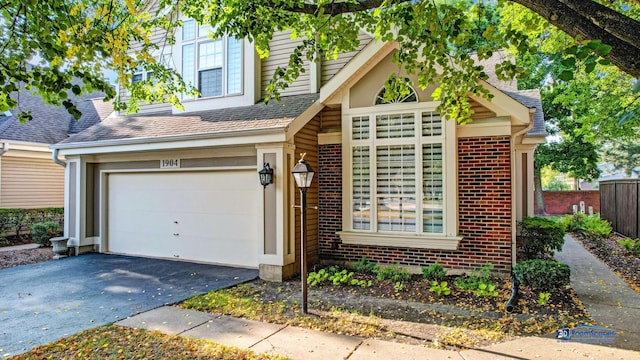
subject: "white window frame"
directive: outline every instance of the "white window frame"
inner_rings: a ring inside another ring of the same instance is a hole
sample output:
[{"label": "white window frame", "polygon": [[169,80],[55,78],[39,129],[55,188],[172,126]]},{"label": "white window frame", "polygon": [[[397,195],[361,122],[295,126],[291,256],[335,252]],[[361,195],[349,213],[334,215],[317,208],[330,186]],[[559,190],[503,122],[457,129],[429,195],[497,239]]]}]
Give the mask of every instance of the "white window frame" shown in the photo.
[{"label": "white window frame", "polygon": [[[439,102],[412,102],[384,104],[361,108],[353,108],[343,107],[342,132],[342,156],[344,177],[343,186],[343,231],[339,232],[343,243],[350,244],[454,250],[458,245],[461,239],[458,235],[457,186],[457,145],[455,121],[443,120],[442,135],[422,137],[422,112],[434,112]],[[383,145],[403,145],[406,144],[415,146],[416,218],[415,232],[377,231],[377,178],[372,174],[376,174],[376,147]],[[441,143],[443,155],[443,232],[439,234],[423,232],[423,197],[422,146],[429,143]],[[369,162],[371,176],[370,191],[370,230],[361,230],[353,228],[352,150],[354,146],[369,146]],[[380,115],[410,113],[414,113],[415,136],[410,138],[376,139],[375,116]],[[352,140],[352,117],[369,116],[369,139]]]},{"label": "white window frame", "polygon": [[[134,83],[145,81],[150,79],[150,77],[153,73],[153,71],[144,71],[141,67],[134,72],[132,77],[131,82]],[[165,54],[161,54],[154,56],[155,60],[163,63],[169,70],[174,68],[172,53],[167,53]],[[140,75],[140,80],[134,80],[135,75]]]},{"label": "white window frame", "polygon": [[[184,78],[193,78],[193,86],[200,91],[200,82],[199,75],[201,71],[221,68],[222,77],[222,90],[220,95],[204,96],[200,96],[195,99],[210,99],[221,98],[229,96],[244,95],[244,56],[245,58],[244,40],[240,39],[240,59],[238,59],[240,65],[239,76],[240,89],[236,92],[229,92],[229,56],[229,41],[234,38],[226,35],[217,39],[208,38],[209,26],[200,26],[195,22],[195,37],[192,39],[183,40],[183,33],[184,25],[181,27],[177,46],[179,46],[180,60],[181,66],[180,71]],[[200,45],[217,41],[222,41],[222,65],[218,66],[200,67]],[[194,58],[193,61],[194,66],[193,73],[185,77],[184,46],[193,45]],[[183,96],[183,100],[194,100],[192,97]],[[196,20],[188,19],[184,19],[185,24]]]}]

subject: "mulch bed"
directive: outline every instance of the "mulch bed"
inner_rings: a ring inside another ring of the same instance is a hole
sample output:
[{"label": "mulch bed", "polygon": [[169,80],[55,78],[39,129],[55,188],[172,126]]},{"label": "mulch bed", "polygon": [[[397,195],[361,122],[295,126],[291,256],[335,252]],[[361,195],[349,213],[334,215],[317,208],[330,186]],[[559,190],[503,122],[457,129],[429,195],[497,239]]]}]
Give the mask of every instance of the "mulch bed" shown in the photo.
[{"label": "mulch bed", "polygon": [[0,252],[0,269],[8,268],[16,266],[37,263],[52,260],[54,254],[51,247],[43,247],[39,248],[26,250],[4,251]]},{"label": "mulch bed", "polygon": [[574,233],[571,236],[583,245],[582,246],[593,254],[606,264],[611,269],[616,273],[633,289],[640,294],[640,258],[632,255],[622,246],[616,242],[619,239],[625,239],[625,237],[618,235],[613,235],[606,239],[600,241],[589,239]]}]

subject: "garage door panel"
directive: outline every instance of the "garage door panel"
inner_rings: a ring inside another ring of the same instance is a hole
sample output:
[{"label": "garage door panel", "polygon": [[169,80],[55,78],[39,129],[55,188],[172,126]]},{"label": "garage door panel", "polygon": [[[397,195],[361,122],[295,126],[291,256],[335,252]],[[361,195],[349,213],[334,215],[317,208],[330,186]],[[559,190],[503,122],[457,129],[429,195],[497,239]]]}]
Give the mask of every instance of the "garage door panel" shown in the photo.
[{"label": "garage door panel", "polygon": [[223,172],[195,172],[111,174],[108,180],[108,251],[136,255],[174,258],[244,266],[257,267],[257,229],[258,219],[257,202],[259,194],[255,171],[227,171]]}]

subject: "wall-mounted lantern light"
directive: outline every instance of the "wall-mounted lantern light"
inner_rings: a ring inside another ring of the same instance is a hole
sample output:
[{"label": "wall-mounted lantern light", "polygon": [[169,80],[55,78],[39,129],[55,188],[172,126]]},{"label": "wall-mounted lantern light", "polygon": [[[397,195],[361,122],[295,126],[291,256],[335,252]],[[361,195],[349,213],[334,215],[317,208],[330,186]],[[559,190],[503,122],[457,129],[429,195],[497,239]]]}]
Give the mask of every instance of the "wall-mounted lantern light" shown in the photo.
[{"label": "wall-mounted lantern light", "polygon": [[260,184],[265,188],[266,188],[266,186],[273,183],[273,169],[271,169],[269,163],[264,163],[263,165],[263,169],[259,171]]},{"label": "wall-mounted lantern light", "polygon": [[306,247],[306,210],[307,206],[306,195],[307,189],[311,187],[312,180],[315,172],[312,168],[304,159],[305,154],[301,154],[299,162],[295,165],[292,171],[292,174],[300,191],[301,197],[301,203],[300,207],[301,211],[301,245],[300,249],[301,253],[301,276],[302,298],[302,314],[308,314],[307,301],[307,270]]}]

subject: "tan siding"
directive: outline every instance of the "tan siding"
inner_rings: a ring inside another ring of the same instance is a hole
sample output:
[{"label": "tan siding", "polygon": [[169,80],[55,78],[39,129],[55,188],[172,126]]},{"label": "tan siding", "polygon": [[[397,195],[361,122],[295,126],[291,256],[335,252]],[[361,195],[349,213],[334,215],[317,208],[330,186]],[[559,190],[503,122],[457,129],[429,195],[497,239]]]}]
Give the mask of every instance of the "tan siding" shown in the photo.
[{"label": "tan siding", "polygon": [[49,159],[39,159],[19,157],[11,157],[5,156],[0,159],[1,165],[0,207],[5,208],[30,208],[53,207],[64,207],[64,168],[54,163]]},{"label": "tan siding", "polygon": [[[262,76],[261,85],[262,97],[266,96],[265,88],[269,85],[269,82],[278,67],[286,68],[288,64],[289,58],[296,46],[302,43],[302,38],[290,39],[291,31],[274,34],[273,38],[270,42],[270,53],[268,58],[262,60]],[[310,62],[305,59],[304,64],[305,72],[300,74],[299,78],[287,88],[280,92],[281,96],[305,94],[310,92]]]},{"label": "tan siding", "polygon": [[479,103],[476,101],[471,99],[469,100],[473,113],[471,117],[473,119],[478,119],[491,118],[496,116],[496,114]]},{"label": "tan siding", "polygon": [[[316,116],[301,130],[295,136],[294,141],[296,147],[294,161],[297,162],[300,157],[300,153],[306,153],[305,159],[317,173],[318,170],[317,135],[320,128],[320,117]],[[308,264],[313,264],[318,262],[318,211],[314,209],[307,209],[307,234],[306,239]],[[314,177],[312,186],[307,192],[307,206],[318,206],[318,173]],[[300,225],[300,211],[297,209],[296,214],[295,228],[299,233]],[[296,262],[299,263],[299,258],[300,248],[299,241],[296,241]],[[300,204],[300,192],[296,187],[295,192],[295,204]]]},{"label": "tan siding", "polygon": [[340,131],[341,129],[341,108],[337,107],[333,108],[325,107],[321,113],[321,131],[331,131],[329,130]]},{"label": "tan siding", "polygon": [[341,69],[363,48],[372,41],[373,38],[368,34],[361,32],[359,36],[360,43],[356,51],[340,53],[336,59],[324,60],[322,66],[322,86],[328,81]]},{"label": "tan siding", "polygon": [[[152,43],[158,44],[162,50],[164,43],[166,47],[163,51],[164,54],[171,53],[173,48],[166,42],[167,35],[165,30],[159,29],[154,29],[150,37],[151,44]],[[140,106],[139,114],[152,113],[163,111],[171,111],[171,105],[167,103],[159,104],[148,104],[141,101]],[[153,16],[159,8],[160,3],[157,1],[152,3],[151,8],[147,11]],[[139,51],[142,47],[142,42],[135,42],[130,45],[130,52]],[[121,88],[120,93],[122,100],[127,101],[129,100],[130,96],[128,91]],[[158,55],[161,50],[158,50]],[[173,62],[175,65],[175,60]]]}]

